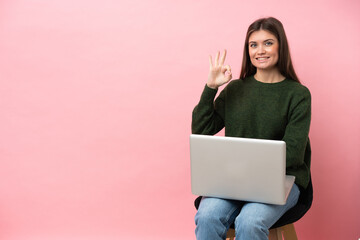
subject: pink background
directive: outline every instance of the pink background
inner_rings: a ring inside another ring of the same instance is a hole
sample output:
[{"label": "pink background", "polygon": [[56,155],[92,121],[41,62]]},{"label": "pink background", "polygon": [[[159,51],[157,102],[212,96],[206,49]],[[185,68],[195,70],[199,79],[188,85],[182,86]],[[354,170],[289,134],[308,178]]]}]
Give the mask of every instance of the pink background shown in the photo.
[{"label": "pink background", "polygon": [[313,149],[312,170],[315,195],[313,206],[309,213],[295,225],[300,239],[360,239],[360,109],[359,105],[360,75],[360,2],[356,0],[242,1],[227,1],[103,0],[57,0],[1,0],[0,8],[0,239],[12,240],[51,239],[194,239],[194,197],[190,191],[189,152],[188,137],[190,133],[191,113],[199,98],[207,77],[208,69],[208,55],[225,48],[229,51],[226,63],[231,65],[235,77],[239,76],[245,33],[248,25],[258,17],[275,16],[282,21],[287,33],[296,70],[302,82],[311,90],[313,98],[313,115],[310,135]]}]

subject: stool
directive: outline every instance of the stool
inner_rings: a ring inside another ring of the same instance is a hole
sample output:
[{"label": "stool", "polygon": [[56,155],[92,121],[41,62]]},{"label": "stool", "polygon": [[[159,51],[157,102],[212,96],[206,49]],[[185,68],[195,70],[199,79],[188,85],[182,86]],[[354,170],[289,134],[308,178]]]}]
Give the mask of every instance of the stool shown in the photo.
[{"label": "stool", "polygon": [[[294,226],[293,224],[289,224],[287,225],[272,229],[270,229],[269,236],[269,240],[298,240],[295,230]],[[233,240],[235,239],[235,230],[232,228],[230,228],[227,233],[227,235],[226,239]]]}]

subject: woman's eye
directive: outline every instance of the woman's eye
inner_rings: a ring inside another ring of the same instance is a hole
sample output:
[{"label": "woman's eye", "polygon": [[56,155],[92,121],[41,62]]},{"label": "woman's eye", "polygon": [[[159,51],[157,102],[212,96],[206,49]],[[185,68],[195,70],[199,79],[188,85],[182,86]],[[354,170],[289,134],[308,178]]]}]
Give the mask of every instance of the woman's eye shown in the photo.
[{"label": "woman's eye", "polygon": [[256,45],[257,44],[253,43],[251,44],[250,45],[251,49],[252,48],[256,47]]},{"label": "woman's eye", "polygon": [[271,42],[266,42],[265,44],[266,46],[270,46],[274,44]]}]

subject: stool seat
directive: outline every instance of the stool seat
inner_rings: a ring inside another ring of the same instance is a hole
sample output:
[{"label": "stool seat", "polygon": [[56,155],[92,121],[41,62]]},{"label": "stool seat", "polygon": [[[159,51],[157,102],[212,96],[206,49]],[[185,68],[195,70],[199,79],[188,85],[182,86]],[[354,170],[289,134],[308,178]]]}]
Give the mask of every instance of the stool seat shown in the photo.
[{"label": "stool seat", "polygon": [[[269,236],[269,240],[298,240],[294,226],[294,224],[289,224],[276,228],[270,229]],[[227,233],[227,235],[226,239],[233,240],[235,239],[235,230],[232,228],[231,227]]]}]

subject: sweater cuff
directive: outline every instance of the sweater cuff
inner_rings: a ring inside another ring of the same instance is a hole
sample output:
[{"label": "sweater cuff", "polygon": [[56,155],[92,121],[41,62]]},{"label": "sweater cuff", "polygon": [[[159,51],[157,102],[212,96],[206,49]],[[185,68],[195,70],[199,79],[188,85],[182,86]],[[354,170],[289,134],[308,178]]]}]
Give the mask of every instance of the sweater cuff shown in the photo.
[{"label": "sweater cuff", "polygon": [[218,89],[214,89],[207,86],[207,83],[204,88],[203,92],[201,96],[201,100],[206,101],[206,100],[210,101],[209,100],[213,101],[217,93]]}]

